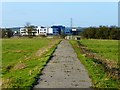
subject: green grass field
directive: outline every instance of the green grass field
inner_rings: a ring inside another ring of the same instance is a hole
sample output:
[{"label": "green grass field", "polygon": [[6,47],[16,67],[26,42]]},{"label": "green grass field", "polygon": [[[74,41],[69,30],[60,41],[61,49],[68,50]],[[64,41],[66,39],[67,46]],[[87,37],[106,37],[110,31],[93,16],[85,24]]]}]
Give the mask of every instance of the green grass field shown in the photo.
[{"label": "green grass field", "polygon": [[[77,55],[80,60],[85,66],[88,71],[90,78],[92,79],[93,85],[92,87],[95,88],[100,89],[98,88],[102,89],[107,88],[111,88],[111,90],[115,89],[115,90],[120,88],[119,81],[119,80],[114,79],[110,77],[109,78],[108,72],[107,74],[104,70],[104,68],[101,64],[94,62],[96,61],[92,58],[89,58],[87,57],[83,54],[82,53],[81,49],[80,49],[78,44],[77,41],[73,40],[70,40],[70,42],[74,49],[77,54]],[[84,40],[80,40],[81,43],[86,46],[91,50],[92,50],[98,54],[103,55],[105,57],[111,59],[109,60],[113,60],[117,61],[118,59],[117,60],[118,55],[117,57],[118,51],[118,44],[117,42],[119,41],[114,40],[116,41],[112,40],[88,40],[84,39],[86,40],[82,39]],[[107,53],[107,57],[106,55]]]},{"label": "green grass field", "polygon": [[102,40],[88,39],[82,39],[84,40],[80,40],[81,44],[82,44],[88,47],[88,49],[89,49],[98,54],[101,55],[101,56],[106,58],[110,60],[118,61],[118,40]]},{"label": "green grass field", "polygon": [[33,39],[25,38],[21,38],[19,39],[3,39],[2,42],[2,77],[1,75],[3,83],[2,86],[4,88],[26,88],[31,88],[36,81],[36,77],[37,79],[41,71],[48,61],[51,55],[55,49],[56,45],[61,41],[57,39],[38,38],[31,38]]}]

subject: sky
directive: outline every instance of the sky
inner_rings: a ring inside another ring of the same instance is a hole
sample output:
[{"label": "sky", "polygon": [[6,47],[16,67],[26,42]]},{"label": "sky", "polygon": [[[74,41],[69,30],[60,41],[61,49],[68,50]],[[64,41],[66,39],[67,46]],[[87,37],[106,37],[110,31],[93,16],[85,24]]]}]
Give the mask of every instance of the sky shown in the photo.
[{"label": "sky", "polygon": [[16,27],[23,26],[27,23],[25,22],[29,22],[34,25],[47,26],[55,25],[59,25],[70,26],[70,18],[72,18],[73,26],[83,27],[105,25],[109,26],[114,25],[118,26],[118,2],[2,2],[2,14],[1,13],[2,17],[2,23],[0,27]]}]

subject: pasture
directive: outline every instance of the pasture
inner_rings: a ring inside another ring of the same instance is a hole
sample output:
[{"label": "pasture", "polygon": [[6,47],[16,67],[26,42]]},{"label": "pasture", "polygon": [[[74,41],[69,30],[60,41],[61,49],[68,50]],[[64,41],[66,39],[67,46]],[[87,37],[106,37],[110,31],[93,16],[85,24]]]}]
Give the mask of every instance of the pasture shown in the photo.
[{"label": "pasture", "polygon": [[5,88],[26,88],[31,88],[36,81],[36,80],[40,74],[41,71],[48,61],[51,56],[51,55],[55,49],[57,45],[60,41],[59,39],[55,39],[39,38],[30,38],[32,39],[26,38],[21,38],[17,39],[3,39],[2,42],[2,77],[2,87]]}]

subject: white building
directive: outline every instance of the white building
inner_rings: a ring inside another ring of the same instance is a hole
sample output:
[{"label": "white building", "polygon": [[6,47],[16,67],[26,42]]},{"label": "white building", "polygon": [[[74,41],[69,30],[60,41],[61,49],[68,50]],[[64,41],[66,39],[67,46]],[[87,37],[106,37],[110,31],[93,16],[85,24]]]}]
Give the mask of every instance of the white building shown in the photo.
[{"label": "white building", "polygon": [[77,29],[73,28],[72,31],[77,31]]},{"label": "white building", "polygon": [[53,28],[49,27],[48,26],[47,33],[49,35],[53,35]]},{"label": "white building", "polygon": [[48,35],[52,35],[53,33],[53,28],[49,27],[41,27],[39,26],[35,29],[37,29],[37,31],[36,35],[43,35],[47,36]]},{"label": "white building", "polygon": [[[31,32],[35,33],[33,34],[37,36],[40,35],[45,35],[45,36],[49,35],[53,35],[53,28],[49,27],[45,27],[38,26],[35,28],[36,30]],[[23,36],[28,35],[27,28],[22,27],[21,29],[20,27],[20,35]]]},{"label": "white building", "polygon": [[27,29],[23,27],[21,28],[20,29],[20,35],[23,36],[28,35],[27,30]]},{"label": "white building", "polygon": [[46,37],[47,33],[47,28],[46,27],[42,27],[38,26],[36,29],[37,31],[36,35],[45,35]]},{"label": "white building", "polygon": [[[22,36],[24,36],[28,35],[28,31],[27,28],[23,28],[25,27],[21,28],[20,29],[20,35]],[[37,31],[36,28],[34,28],[35,30],[32,31],[32,35],[37,35]]]}]

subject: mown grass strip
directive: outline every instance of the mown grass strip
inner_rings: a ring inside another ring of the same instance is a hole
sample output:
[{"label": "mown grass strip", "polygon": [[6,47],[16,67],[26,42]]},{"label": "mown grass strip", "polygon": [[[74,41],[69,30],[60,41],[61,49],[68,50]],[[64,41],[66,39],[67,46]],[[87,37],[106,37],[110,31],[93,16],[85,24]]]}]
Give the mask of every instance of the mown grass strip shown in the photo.
[{"label": "mown grass strip", "polygon": [[94,88],[101,89],[109,88],[110,89],[120,89],[119,82],[119,80],[115,80],[115,79],[109,77],[108,75],[104,70],[104,69],[101,64],[97,63],[96,64],[96,60],[91,58],[86,57],[85,54],[82,54],[78,44],[77,41],[71,40],[70,42],[74,49],[77,54],[77,55],[80,60],[85,66],[88,71],[90,78],[92,79],[93,85],[92,87]]}]

